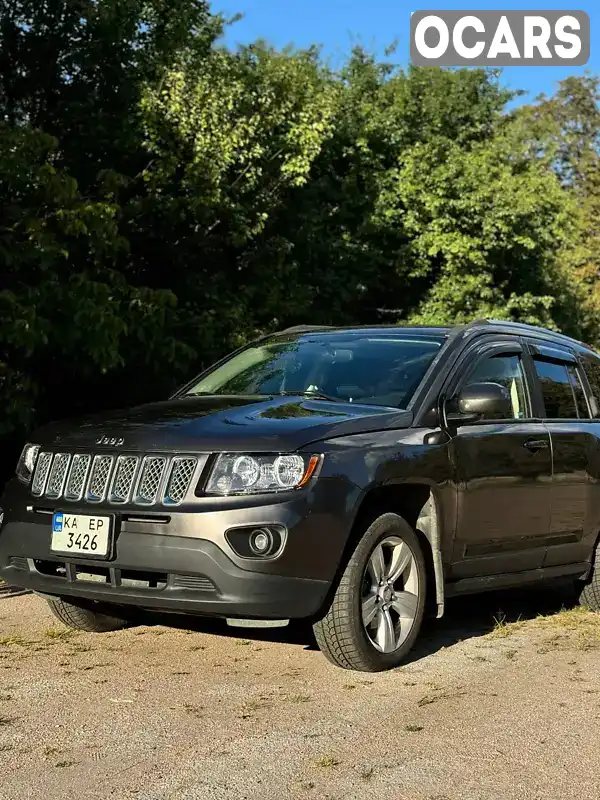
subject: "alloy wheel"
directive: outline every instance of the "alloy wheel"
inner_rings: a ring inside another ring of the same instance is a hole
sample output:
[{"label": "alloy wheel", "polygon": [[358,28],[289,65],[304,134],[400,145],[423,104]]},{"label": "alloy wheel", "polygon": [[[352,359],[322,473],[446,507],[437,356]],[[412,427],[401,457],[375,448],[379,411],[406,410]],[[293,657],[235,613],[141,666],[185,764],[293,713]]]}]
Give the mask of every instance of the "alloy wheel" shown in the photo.
[{"label": "alloy wheel", "polygon": [[417,613],[419,590],[419,576],[415,557],[409,545],[398,536],[390,536],[385,538],[376,545],[367,562],[363,576],[361,600],[363,625],[369,641],[378,651],[388,654],[397,650],[407,638],[414,624]]}]

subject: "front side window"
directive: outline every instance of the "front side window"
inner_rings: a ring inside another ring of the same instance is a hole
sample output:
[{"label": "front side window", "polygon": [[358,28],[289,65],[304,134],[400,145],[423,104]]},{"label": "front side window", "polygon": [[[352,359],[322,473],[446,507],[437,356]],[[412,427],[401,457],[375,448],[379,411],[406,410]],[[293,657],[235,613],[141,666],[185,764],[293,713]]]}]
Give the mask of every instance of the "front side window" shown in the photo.
[{"label": "front side window", "polygon": [[229,359],[201,378],[186,394],[191,395],[238,395],[253,396],[313,394],[350,402],[405,408],[445,340],[405,336],[365,335],[319,334],[275,338],[247,348]]},{"label": "front side window", "polygon": [[[572,382],[571,365],[549,361],[538,358],[534,358],[535,367],[541,386],[545,410],[545,417],[549,419],[578,419],[578,403]],[[582,401],[585,405],[585,398],[581,397]],[[575,372],[575,379],[579,380]]]},{"label": "front side window", "polygon": [[511,399],[512,415],[506,414],[505,419],[523,419],[529,416],[528,410],[525,377],[520,355],[505,355],[489,356],[479,362],[468,376],[463,386],[478,383],[495,383],[507,388]]}]

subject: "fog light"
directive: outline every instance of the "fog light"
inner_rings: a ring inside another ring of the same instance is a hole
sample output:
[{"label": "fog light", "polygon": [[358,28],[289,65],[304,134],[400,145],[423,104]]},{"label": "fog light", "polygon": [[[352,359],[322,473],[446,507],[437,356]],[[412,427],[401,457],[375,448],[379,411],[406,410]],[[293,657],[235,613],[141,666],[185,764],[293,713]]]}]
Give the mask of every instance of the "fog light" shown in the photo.
[{"label": "fog light", "polygon": [[271,551],[273,544],[273,537],[270,531],[266,529],[257,529],[252,532],[250,536],[250,548],[255,555],[261,556],[265,556]]},{"label": "fog light", "polygon": [[249,526],[244,526],[227,530],[225,536],[227,542],[236,555],[245,559],[268,559],[278,557],[283,550],[287,537],[287,529],[281,524],[264,524],[259,527]]}]

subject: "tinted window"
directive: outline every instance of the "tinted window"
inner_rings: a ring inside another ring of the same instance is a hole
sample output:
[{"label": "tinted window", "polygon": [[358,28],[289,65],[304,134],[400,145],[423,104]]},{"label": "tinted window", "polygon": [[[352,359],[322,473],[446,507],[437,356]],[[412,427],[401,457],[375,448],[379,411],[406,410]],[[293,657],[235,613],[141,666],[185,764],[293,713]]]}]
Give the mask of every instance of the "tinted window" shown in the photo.
[{"label": "tinted window", "polygon": [[522,419],[529,417],[524,375],[521,359],[519,355],[499,355],[487,358],[478,363],[474,369],[469,375],[463,386],[475,383],[490,382],[502,385],[509,391],[512,404],[512,416],[506,415],[506,418]]},{"label": "tinted window", "polygon": [[583,365],[591,390],[593,396],[595,400],[596,407],[595,412],[596,414],[600,409],[600,360],[589,357],[583,358]]},{"label": "tinted window", "polygon": [[567,365],[541,360],[535,357],[534,364],[540,381],[545,408],[545,417],[551,419],[572,419],[578,416],[575,398]]},{"label": "tinted window", "polygon": [[582,383],[577,367],[573,364],[566,365],[575,399],[577,411],[580,418],[589,418],[590,415]]},{"label": "tinted window", "polygon": [[247,348],[231,358],[198,381],[188,394],[261,395],[320,393],[336,399],[367,404],[406,407],[429,366],[439,351],[442,341],[408,336],[347,335],[341,334],[331,335],[314,334],[296,337],[278,338]]}]

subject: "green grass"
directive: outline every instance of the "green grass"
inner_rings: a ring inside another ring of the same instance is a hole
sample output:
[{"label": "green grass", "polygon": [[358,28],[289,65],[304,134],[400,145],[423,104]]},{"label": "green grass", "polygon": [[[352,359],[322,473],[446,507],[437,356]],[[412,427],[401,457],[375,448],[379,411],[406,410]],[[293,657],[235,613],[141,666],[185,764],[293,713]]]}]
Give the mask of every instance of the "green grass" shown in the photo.
[{"label": "green grass", "polygon": [[305,703],[311,701],[311,697],[306,695],[296,694],[294,695],[290,695],[285,698],[288,702],[295,703]]},{"label": "green grass", "polygon": [[316,766],[323,768],[331,768],[339,765],[340,761],[333,756],[329,755],[325,755],[316,760]]},{"label": "green grass", "polygon": [[69,628],[59,629],[51,628],[46,630],[45,630],[43,635],[48,639],[52,641],[67,641],[71,639],[79,634],[79,632]]},{"label": "green grass", "polygon": [[517,620],[511,621],[508,620],[504,612],[499,611],[497,615],[493,617],[494,621],[494,626],[492,630],[488,635],[491,638],[504,638],[512,635],[522,629],[526,625],[525,621],[518,617]]},{"label": "green grass", "polygon": [[546,629],[556,631],[552,641],[557,648],[561,643],[560,633],[577,634],[578,639],[577,644],[581,649],[591,649],[600,646],[600,614],[591,611],[581,606],[577,606],[569,609],[562,609],[560,612],[548,615],[540,615],[535,621],[538,626]]},{"label": "green grass", "polygon": [[8,636],[0,637],[0,646],[10,646],[31,647],[34,645],[38,644],[38,642],[34,640],[28,640],[21,636],[14,634]]}]

